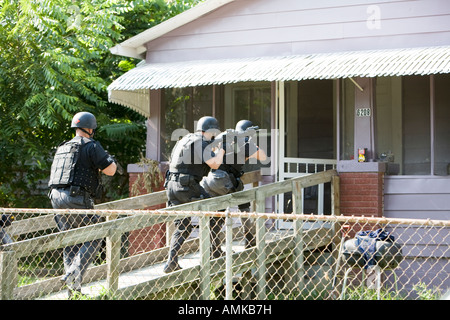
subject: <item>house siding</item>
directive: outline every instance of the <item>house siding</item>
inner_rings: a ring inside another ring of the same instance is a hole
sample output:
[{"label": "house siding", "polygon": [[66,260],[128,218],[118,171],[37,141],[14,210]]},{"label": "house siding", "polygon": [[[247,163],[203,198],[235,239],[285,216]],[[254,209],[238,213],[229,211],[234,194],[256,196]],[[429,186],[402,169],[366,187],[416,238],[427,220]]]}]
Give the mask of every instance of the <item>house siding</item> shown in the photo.
[{"label": "house siding", "polygon": [[385,207],[384,212],[386,217],[391,218],[411,218],[416,219],[425,218],[441,220],[450,220],[450,176],[386,176],[384,191]]},{"label": "house siding", "polygon": [[[442,288],[450,287],[448,276],[450,272],[447,261],[450,257],[450,252],[448,248],[448,229],[399,225],[389,227],[391,233],[402,246],[402,252],[404,259],[395,271],[398,277],[397,279],[390,277],[390,281],[403,285],[406,291],[411,291],[415,285],[421,282],[427,283],[428,287],[438,286]],[[450,220],[450,177],[446,176],[385,176],[384,194],[385,216],[391,218]]]},{"label": "house siding", "polygon": [[148,62],[165,62],[191,60],[235,58],[313,53],[429,46],[447,45],[450,37],[450,2],[443,0],[381,1],[357,0],[338,1],[258,0],[236,0],[216,10],[162,36],[146,44]]}]

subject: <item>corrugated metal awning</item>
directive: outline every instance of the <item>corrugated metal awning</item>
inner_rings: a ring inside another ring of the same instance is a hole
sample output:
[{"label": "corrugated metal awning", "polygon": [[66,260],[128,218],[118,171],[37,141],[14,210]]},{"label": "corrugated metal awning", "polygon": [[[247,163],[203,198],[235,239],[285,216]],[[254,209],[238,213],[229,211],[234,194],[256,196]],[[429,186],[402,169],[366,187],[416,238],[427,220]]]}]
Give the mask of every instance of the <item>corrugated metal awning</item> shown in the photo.
[{"label": "corrugated metal awning", "polygon": [[[140,64],[117,79],[108,87],[109,101],[128,106],[143,114],[148,116],[148,105],[136,105],[136,99],[131,98],[131,92],[139,91],[142,95],[142,90],[176,87],[185,87],[253,81],[281,81],[315,79],[330,79],[360,77],[400,76],[411,75],[424,75],[444,73],[450,73],[450,45],[440,47],[413,48],[382,50],[345,52],[288,56],[235,59],[187,61],[170,63]],[[130,92],[130,102],[126,98],[126,92]],[[144,98],[137,101],[148,103]]]}]

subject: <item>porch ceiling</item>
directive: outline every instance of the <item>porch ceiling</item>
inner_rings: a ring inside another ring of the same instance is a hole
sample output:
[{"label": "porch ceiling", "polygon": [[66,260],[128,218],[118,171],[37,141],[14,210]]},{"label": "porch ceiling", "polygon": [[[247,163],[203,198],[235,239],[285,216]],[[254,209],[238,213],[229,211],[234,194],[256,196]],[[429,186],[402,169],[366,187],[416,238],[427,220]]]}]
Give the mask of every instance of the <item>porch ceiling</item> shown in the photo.
[{"label": "porch ceiling", "polygon": [[[129,71],[114,81],[108,88],[110,101],[129,107],[149,117],[148,99],[135,99],[137,91],[141,94],[143,90],[176,87],[185,87],[253,81],[281,81],[315,79],[332,79],[358,77],[371,77],[417,75],[424,75],[444,73],[450,73],[450,46],[411,48],[381,50],[344,52],[272,57],[264,57],[237,59],[186,61],[169,63],[141,63],[135,68]],[[130,101],[126,98],[129,91]]]}]

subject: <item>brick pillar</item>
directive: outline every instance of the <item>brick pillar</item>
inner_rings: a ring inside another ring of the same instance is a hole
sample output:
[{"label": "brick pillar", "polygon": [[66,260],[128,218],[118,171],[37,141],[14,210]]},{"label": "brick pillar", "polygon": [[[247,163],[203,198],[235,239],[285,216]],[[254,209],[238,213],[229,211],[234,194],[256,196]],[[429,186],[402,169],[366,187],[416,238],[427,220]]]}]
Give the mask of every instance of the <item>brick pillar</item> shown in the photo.
[{"label": "brick pillar", "polygon": [[[383,217],[384,213],[384,187],[385,165],[382,163],[371,162],[365,163],[358,163],[354,161],[341,161],[338,165],[338,169],[340,180],[340,213],[345,216]],[[359,226],[352,226],[351,238],[357,232],[363,229],[376,229],[378,226],[364,225]]]},{"label": "brick pillar", "polygon": [[[129,233],[128,240],[129,245],[128,250],[129,256],[134,255],[164,247],[166,244],[166,223],[161,223],[138,230],[134,230]],[[132,186],[136,181],[141,173],[137,172],[129,172],[129,186],[130,192]],[[149,210],[163,208],[167,205],[162,204],[145,208]],[[139,190],[139,194],[144,194],[149,193],[144,189]],[[164,190],[162,182],[158,189],[153,191],[157,191]]]},{"label": "brick pillar", "polygon": [[383,202],[384,176],[384,172],[345,172],[339,174],[340,180],[340,213],[344,215],[355,216],[372,216],[379,217],[383,216],[383,211],[384,207]]}]

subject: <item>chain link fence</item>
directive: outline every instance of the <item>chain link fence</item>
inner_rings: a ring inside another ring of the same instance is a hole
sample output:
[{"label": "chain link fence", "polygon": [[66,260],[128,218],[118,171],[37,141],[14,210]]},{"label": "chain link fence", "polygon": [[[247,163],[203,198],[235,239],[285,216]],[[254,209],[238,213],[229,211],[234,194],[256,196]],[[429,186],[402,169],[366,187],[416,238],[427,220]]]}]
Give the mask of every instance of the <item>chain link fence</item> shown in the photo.
[{"label": "chain link fence", "polygon": [[[241,179],[253,188],[223,196],[165,208],[166,192],[162,191],[98,205],[92,210],[0,208],[3,219],[0,231],[0,298],[24,300],[39,299],[57,299],[184,300],[280,300],[303,299],[317,300],[336,299],[348,300],[379,299],[407,300],[428,299],[441,299],[448,296],[450,282],[449,221],[394,219],[339,216],[339,177],[334,169],[314,174],[259,186],[260,175],[253,173],[245,174]],[[174,231],[174,221],[183,218],[188,218],[194,228],[180,249],[178,261],[182,269],[168,273],[162,271],[170,250],[170,236]],[[327,215],[303,215],[305,189],[324,184],[328,187],[330,209]],[[69,279],[62,280],[72,261],[86,265],[86,270],[70,279],[80,281],[78,291],[67,290],[74,285]],[[267,203],[283,202],[286,195],[290,195],[292,214],[265,213]],[[80,227],[58,232],[55,217],[77,220]],[[251,202],[251,212],[238,212],[238,205]],[[77,252],[89,253],[92,257],[86,262]],[[15,219],[10,225],[6,217],[14,215]],[[95,215],[95,222],[89,218]]]},{"label": "chain link fence", "polygon": [[[104,209],[86,210],[10,209],[2,208],[2,214],[13,214],[16,218],[12,225],[1,229],[12,238],[1,246],[0,259],[1,299],[68,299],[67,287],[59,281],[64,273],[63,248],[98,239],[100,248],[83,277],[81,294],[72,298],[80,299],[184,299],[283,300],[300,299],[323,300],[328,299],[363,300],[367,299],[400,300],[441,299],[450,287],[449,221],[396,219],[323,215],[249,213],[233,210],[219,211],[111,210]],[[169,251],[167,232],[172,232],[174,220],[189,216],[194,226],[193,231],[182,247],[179,258],[180,270],[166,274],[162,271]],[[101,217],[101,222],[62,232],[57,232],[54,215],[77,216],[93,213]],[[221,247],[218,255],[212,256],[214,245]]]}]

